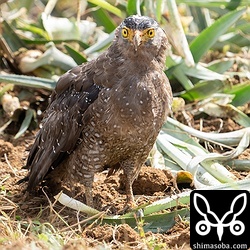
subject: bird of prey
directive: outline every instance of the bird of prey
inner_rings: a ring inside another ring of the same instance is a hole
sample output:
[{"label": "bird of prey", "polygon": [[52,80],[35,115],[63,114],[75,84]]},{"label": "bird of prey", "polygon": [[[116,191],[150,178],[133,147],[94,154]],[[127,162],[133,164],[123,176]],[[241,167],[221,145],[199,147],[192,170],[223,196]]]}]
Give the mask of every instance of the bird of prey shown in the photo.
[{"label": "bird of prey", "polygon": [[123,180],[126,189],[127,205],[132,206],[134,202],[132,185],[146,159],[169,112],[172,100],[172,91],[168,80],[164,72],[166,54],[168,49],[168,42],[165,32],[154,19],[144,16],[133,15],[128,17],[117,27],[114,39],[110,47],[96,59],[73,68],[60,77],[53,92],[42,122],[42,127],[38,133],[29,154],[26,167],[30,170],[26,178],[28,191],[36,190],[40,184],[50,179],[51,189],[68,180],[73,185],[79,182],[84,185],[86,202],[89,206],[93,206],[92,187],[94,179],[94,174],[108,168],[111,174],[121,167],[125,176]]}]

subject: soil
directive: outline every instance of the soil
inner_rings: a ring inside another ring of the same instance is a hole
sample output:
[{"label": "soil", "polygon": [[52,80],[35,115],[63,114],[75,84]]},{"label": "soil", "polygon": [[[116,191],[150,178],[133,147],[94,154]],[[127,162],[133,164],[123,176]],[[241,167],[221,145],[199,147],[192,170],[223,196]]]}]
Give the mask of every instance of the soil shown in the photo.
[{"label": "soil", "polygon": [[[26,132],[24,136],[16,140],[12,135],[6,134],[0,134],[0,186],[1,190],[0,197],[1,201],[0,206],[0,210],[3,216],[0,216],[0,231],[6,232],[6,224],[9,220],[15,222],[13,228],[20,221],[26,221],[27,225],[38,223],[38,225],[49,223],[54,229],[61,233],[66,232],[78,235],[75,237],[71,236],[64,245],[64,249],[94,249],[100,245],[108,245],[115,249],[153,249],[157,247],[160,249],[190,249],[189,244],[189,223],[177,217],[175,225],[171,229],[164,233],[159,234],[147,232],[143,235],[133,228],[126,224],[122,224],[118,226],[103,224],[90,224],[83,223],[86,219],[86,215],[80,214],[73,210],[55,202],[53,198],[49,195],[49,190],[44,189],[34,197],[29,195],[25,191],[25,184],[17,185],[17,181],[26,176],[27,170],[22,168],[25,164],[29,149],[34,140],[36,131]],[[175,193],[181,192],[183,186],[177,186],[174,178],[168,171],[159,169],[149,166],[144,166],[133,186],[136,204],[139,205],[157,200]],[[120,171],[106,178],[107,173],[105,171],[96,175],[93,189],[95,208],[101,211],[112,214],[118,214],[122,213],[126,202],[124,187],[119,180],[124,177]],[[8,241],[1,239],[5,235],[0,236],[0,243],[1,249],[23,249],[32,242],[33,234],[21,223],[21,231],[30,233],[22,233],[22,238],[14,240]],[[205,121],[206,126],[206,130],[216,130],[218,127],[218,119]],[[233,125],[237,130],[239,126],[229,119],[223,121],[225,126],[226,130],[232,130]],[[84,199],[84,192],[79,186],[79,192],[76,198],[80,201]],[[36,238],[36,246],[42,249],[48,249],[42,240],[40,243]],[[249,151],[245,151],[244,157],[249,158]],[[193,126],[198,127],[198,123],[196,121]]]},{"label": "soil", "polygon": [[[113,248],[118,248],[126,246],[125,248],[146,249],[150,240],[152,245],[156,244],[163,247],[176,247],[189,248],[189,236],[188,223],[176,220],[178,221],[170,231],[163,234],[155,234],[148,232],[142,237],[137,231],[126,224],[122,224],[118,226],[108,225],[90,225],[84,224],[81,226],[78,222],[86,219],[86,216],[77,214],[74,210],[64,207],[58,203],[53,204],[53,209],[50,207],[54,200],[49,193],[39,193],[34,197],[25,192],[26,183],[18,185],[17,181],[26,176],[27,170],[23,169],[28,155],[28,150],[33,142],[35,136],[35,132],[27,132],[24,136],[15,141],[11,135],[0,135],[0,184],[1,190],[0,197],[1,201],[0,206],[0,211],[5,214],[5,218],[15,221],[21,220],[26,222],[37,221],[40,223],[49,223],[58,230],[63,233],[70,224],[72,230],[81,231],[81,239],[72,239],[64,245],[64,249],[73,249],[83,247],[90,247],[94,248],[99,245],[107,244],[111,244]],[[145,203],[152,202],[165,196],[168,196],[176,192],[174,183],[174,179],[169,172],[148,166],[144,166],[133,186],[136,204],[140,205]],[[122,172],[118,172],[106,178],[107,172],[103,172],[96,174],[93,192],[95,208],[101,211],[105,211],[111,214],[117,214],[122,213],[126,203],[126,199],[124,187],[119,180],[124,177]],[[28,234],[21,240],[0,243],[1,249],[22,249],[26,242],[32,241],[32,234]],[[84,193],[82,190],[75,199],[84,200]],[[59,219],[58,214],[67,220],[67,226]],[[5,224],[0,222],[0,231],[6,231]],[[40,248],[47,248],[42,243],[37,243]]]}]

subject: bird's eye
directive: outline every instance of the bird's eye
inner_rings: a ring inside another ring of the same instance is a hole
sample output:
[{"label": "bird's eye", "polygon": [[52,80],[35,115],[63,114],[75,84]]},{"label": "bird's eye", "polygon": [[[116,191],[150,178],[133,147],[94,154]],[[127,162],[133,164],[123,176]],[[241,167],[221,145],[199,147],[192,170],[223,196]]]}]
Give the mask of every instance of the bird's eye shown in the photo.
[{"label": "bird's eye", "polygon": [[147,32],[147,34],[149,38],[153,38],[155,35],[155,30],[153,29],[149,29]]},{"label": "bird's eye", "polygon": [[129,37],[128,36],[128,30],[125,28],[123,28],[122,31],[122,36],[125,38]]}]

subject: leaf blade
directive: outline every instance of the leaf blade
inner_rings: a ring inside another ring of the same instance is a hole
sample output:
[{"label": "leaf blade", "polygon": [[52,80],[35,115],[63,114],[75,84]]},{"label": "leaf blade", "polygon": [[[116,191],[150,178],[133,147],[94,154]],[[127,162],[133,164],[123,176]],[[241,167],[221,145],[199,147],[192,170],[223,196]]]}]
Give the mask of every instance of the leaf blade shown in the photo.
[{"label": "leaf blade", "polygon": [[32,118],[34,115],[34,110],[32,109],[28,109],[27,111],[26,109],[25,116],[25,117],[18,132],[14,137],[14,139],[18,139],[21,135],[25,133],[25,131],[29,128]]},{"label": "leaf blade", "polygon": [[11,83],[22,86],[36,88],[42,88],[50,90],[54,89],[56,84],[56,81],[49,79],[31,76],[21,75],[10,74],[6,75],[0,74],[0,81]]},{"label": "leaf blade", "polygon": [[122,11],[109,3],[103,0],[89,0],[87,1],[98,6],[102,7],[102,8],[107,10],[112,13],[121,18],[123,17]]},{"label": "leaf blade", "polygon": [[201,58],[211,47],[218,39],[221,35],[225,33],[231,25],[235,23],[239,18],[246,10],[246,8],[243,8],[243,9],[232,11],[226,14],[217,20],[209,27],[202,31],[199,36],[198,36],[192,41],[190,45],[190,49],[193,55],[195,62],[199,62]]}]

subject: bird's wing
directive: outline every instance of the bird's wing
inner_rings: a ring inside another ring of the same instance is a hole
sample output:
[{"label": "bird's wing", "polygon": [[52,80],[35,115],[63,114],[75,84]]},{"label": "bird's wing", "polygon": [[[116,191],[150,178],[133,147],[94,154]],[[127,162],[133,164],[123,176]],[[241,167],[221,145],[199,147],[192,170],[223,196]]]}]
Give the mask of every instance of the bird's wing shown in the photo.
[{"label": "bird's wing", "polygon": [[[58,82],[55,90],[52,94],[50,104],[46,111],[42,127],[38,133],[35,141],[30,151],[26,166],[30,169],[28,186],[29,191],[33,189],[42,181],[44,177],[51,169],[56,168],[65,157],[74,150],[81,133],[83,125],[87,123],[86,117],[84,114],[88,108],[97,98],[102,87],[94,83],[93,78],[95,74],[94,69],[94,60],[93,63],[88,63],[84,65],[78,66],[63,75]],[[101,71],[101,67],[97,70]]]}]

